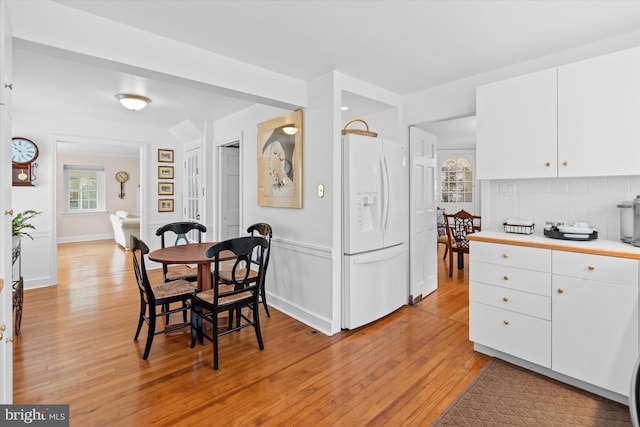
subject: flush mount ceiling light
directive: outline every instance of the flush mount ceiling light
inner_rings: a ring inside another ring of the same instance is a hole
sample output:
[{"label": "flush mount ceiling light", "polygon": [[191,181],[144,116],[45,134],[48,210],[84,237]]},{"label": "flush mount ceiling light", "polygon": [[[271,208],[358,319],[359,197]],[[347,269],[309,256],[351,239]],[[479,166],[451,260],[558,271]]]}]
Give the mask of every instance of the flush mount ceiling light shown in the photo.
[{"label": "flush mount ceiling light", "polygon": [[128,94],[121,94],[116,94],[116,97],[124,107],[132,111],[136,111],[141,110],[146,107],[147,104],[151,102],[151,99],[140,95]]}]

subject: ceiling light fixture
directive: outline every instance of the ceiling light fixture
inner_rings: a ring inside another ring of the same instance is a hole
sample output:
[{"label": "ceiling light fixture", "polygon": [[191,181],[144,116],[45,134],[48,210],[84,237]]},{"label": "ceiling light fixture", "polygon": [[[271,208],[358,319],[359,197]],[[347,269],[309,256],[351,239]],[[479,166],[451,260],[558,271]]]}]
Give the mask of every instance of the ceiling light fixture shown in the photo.
[{"label": "ceiling light fixture", "polygon": [[126,94],[121,93],[116,95],[116,97],[124,107],[132,111],[136,111],[141,110],[146,107],[147,104],[151,102],[151,99],[140,95]]}]

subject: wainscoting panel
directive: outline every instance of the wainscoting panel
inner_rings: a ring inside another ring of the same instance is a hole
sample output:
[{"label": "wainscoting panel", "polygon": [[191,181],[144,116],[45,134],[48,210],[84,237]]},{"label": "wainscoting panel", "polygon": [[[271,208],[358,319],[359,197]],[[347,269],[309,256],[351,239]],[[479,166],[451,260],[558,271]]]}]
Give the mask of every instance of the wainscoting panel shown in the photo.
[{"label": "wainscoting panel", "polygon": [[332,291],[332,252],[330,247],[324,247],[286,240],[273,238],[271,244],[272,250],[265,284],[268,304],[288,315],[327,335],[331,335]]}]

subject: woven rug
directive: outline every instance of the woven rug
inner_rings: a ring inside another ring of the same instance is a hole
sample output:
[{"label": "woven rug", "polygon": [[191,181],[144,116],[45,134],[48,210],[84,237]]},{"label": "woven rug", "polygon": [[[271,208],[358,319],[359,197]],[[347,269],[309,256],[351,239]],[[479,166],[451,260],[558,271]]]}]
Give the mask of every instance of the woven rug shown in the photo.
[{"label": "woven rug", "polygon": [[537,426],[631,426],[629,410],[627,406],[593,394],[497,359],[492,359],[471,383],[434,422],[431,426]]}]

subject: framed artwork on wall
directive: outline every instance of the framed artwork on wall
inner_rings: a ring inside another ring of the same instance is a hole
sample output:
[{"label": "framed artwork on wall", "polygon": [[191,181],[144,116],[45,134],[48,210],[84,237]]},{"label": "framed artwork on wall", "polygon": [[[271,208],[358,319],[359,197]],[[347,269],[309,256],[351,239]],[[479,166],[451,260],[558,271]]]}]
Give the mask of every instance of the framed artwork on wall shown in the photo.
[{"label": "framed artwork on wall", "polygon": [[159,182],[158,185],[158,195],[174,195],[174,183],[172,182]]},{"label": "framed artwork on wall", "polygon": [[159,199],[158,202],[158,211],[161,212],[173,212],[174,210],[174,200],[172,199]]},{"label": "framed artwork on wall", "polygon": [[158,162],[162,162],[173,163],[174,161],[174,150],[166,149],[158,149]]},{"label": "framed artwork on wall", "polygon": [[300,110],[258,124],[257,141],[257,180],[258,206],[265,206],[291,208],[302,208],[302,178],[303,120],[302,111]]},{"label": "framed artwork on wall", "polygon": [[174,167],[172,166],[158,166],[158,179],[173,179],[174,177]]}]

